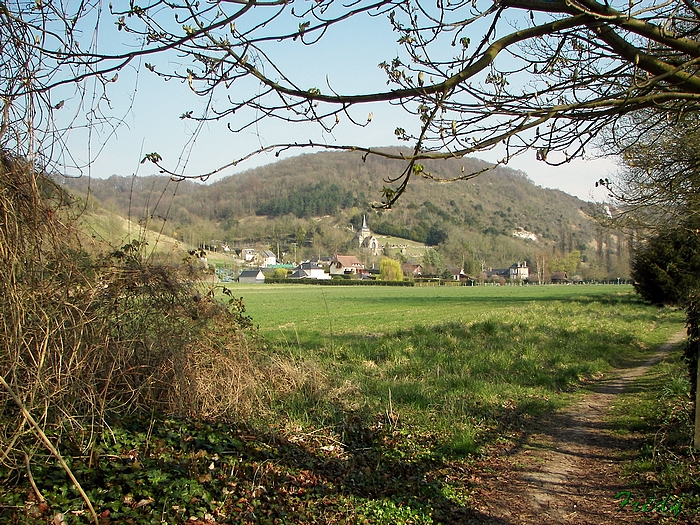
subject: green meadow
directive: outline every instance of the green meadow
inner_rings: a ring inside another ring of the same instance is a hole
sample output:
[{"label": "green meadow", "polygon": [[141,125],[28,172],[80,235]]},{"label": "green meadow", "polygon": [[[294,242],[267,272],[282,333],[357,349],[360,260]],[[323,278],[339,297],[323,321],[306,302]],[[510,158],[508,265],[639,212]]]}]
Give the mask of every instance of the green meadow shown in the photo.
[{"label": "green meadow", "polygon": [[615,304],[629,308],[630,315],[655,316],[657,312],[655,308],[642,305],[630,285],[527,286],[442,286],[420,287],[267,285],[227,285],[235,295],[242,296],[248,313],[267,339],[274,342],[299,338],[304,344],[317,346],[322,341],[349,334],[378,334],[419,325],[426,326],[448,322],[472,323],[477,320],[513,314],[527,320],[533,315],[532,309],[546,307],[546,315],[582,313],[581,308],[596,318],[595,307]]},{"label": "green meadow", "polygon": [[289,421],[314,426],[336,422],[351,413],[364,415],[393,414],[411,428],[430,428],[446,437],[446,451],[471,453],[508,425],[569,403],[580,387],[611,372],[612,368],[626,366],[645,358],[653,348],[683,328],[683,312],[649,306],[640,301],[631,286],[608,285],[481,287],[360,287],[297,285],[232,285],[233,295],[243,297],[248,312],[264,337],[268,351],[308,371],[295,392],[274,401]]}]

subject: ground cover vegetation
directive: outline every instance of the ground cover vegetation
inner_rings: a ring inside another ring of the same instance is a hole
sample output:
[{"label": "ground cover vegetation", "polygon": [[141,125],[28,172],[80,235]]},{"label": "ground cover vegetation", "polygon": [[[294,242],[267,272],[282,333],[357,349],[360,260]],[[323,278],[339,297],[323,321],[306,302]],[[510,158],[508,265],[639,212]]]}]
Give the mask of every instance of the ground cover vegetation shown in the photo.
[{"label": "ground cover vegetation", "polygon": [[700,495],[697,489],[700,484],[700,473],[695,452],[692,447],[694,430],[693,417],[693,400],[686,368],[683,362],[684,353],[680,346],[653,367],[651,373],[639,379],[632,389],[621,396],[611,411],[608,421],[612,430],[642,452],[623,465],[631,487],[645,504],[653,500],[658,504],[668,497],[690,513],[689,521],[697,517],[700,500]]}]

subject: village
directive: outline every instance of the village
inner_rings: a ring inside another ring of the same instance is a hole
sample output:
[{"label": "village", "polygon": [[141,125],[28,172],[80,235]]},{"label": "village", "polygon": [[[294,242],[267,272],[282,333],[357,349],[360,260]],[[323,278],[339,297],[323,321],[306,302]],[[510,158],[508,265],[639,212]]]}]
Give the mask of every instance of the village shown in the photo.
[{"label": "village", "polygon": [[[231,257],[232,265],[215,265],[214,272],[220,282],[237,282],[245,284],[261,284],[267,282],[314,282],[334,280],[339,281],[364,281],[368,283],[383,281],[379,265],[373,262],[367,265],[355,254],[335,254],[331,256],[319,256],[301,261],[285,262],[270,249],[243,248],[238,252],[226,246],[223,251]],[[420,260],[409,259],[404,261],[395,261],[400,264],[401,276],[393,275],[391,280],[409,283],[430,283],[472,286],[488,284],[509,284],[522,285],[531,283],[530,269],[527,261],[517,261],[505,268],[484,267],[477,275],[469,275],[462,267],[448,266],[428,272]],[[376,260],[389,248],[398,250],[402,254],[406,254],[406,246],[382,245],[379,238],[370,230],[365,217],[354,238],[357,253]],[[553,272],[547,282],[554,284],[568,284],[582,282],[581,278],[569,278],[566,272]],[[208,260],[203,256],[201,264],[209,266]],[[542,279],[534,281],[542,284]]]}]

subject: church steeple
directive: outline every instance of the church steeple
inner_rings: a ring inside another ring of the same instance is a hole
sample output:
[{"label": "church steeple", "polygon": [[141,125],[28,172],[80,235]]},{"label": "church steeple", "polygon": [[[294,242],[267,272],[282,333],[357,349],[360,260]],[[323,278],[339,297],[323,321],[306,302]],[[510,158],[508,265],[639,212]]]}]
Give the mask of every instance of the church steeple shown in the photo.
[{"label": "church steeple", "polygon": [[367,224],[366,215],[363,215],[362,227],[358,231],[355,237],[358,242],[360,249],[369,249],[374,255],[378,255],[379,246],[377,238],[373,236],[371,231]]}]

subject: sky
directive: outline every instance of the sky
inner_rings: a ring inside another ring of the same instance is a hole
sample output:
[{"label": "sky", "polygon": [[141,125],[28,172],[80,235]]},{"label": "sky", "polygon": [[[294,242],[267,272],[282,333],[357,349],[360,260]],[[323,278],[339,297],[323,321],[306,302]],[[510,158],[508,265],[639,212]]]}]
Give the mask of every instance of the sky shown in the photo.
[{"label": "sky", "polygon": [[[190,142],[196,122],[179,118],[185,111],[202,112],[203,103],[180,81],[165,82],[146,70],[140,62],[120,70],[118,82],[108,86],[108,99],[99,102],[107,113],[121,121],[116,130],[104,123],[88,120],[75,100],[72,110],[70,96],[66,96],[67,101],[64,118],[77,119],[69,140],[71,153],[79,163],[88,164],[89,158],[94,160],[82,174],[102,178],[114,175],[149,175],[158,172],[152,164],[139,162],[145,154],[155,152],[163,157],[163,165],[175,172],[191,176],[208,172],[260,147],[280,142],[324,142],[337,145],[355,145],[369,147],[397,145],[394,129],[400,125],[410,131],[416,129],[416,120],[399,107],[381,103],[354,108],[354,117],[362,123],[372,111],[372,122],[360,128],[342,119],[333,134],[322,133],[314,124],[285,124],[278,121],[264,121],[252,128],[234,134],[226,128],[227,121],[206,123],[199,132],[196,143]],[[385,73],[376,66],[381,62],[390,60],[402,51],[384,17],[366,17],[337,27],[322,39],[322,45],[305,46],[298,41],[272,45],[265,51],[286,69],[299,85],[354,94],[387,89]],[[526,173],[535,184],[548,188],[556,188],[586,200],[602,200],[606,195],[595,187],[595,182],[612,174],[616,167],[610,159],[577,160],[559,167],[552,167],[536,160],[533,152],[513,159],[508,166]],[[231,174],[277,160],[273,154],[262,154],[208,180],[214,181]],[[148,57],[162,68],[174,67],[187,62],[181,56]],[[221,92],[212,101],[219,110],[227,105],[226,93]],[[503,156],[497,151],[475,155],[484,160],[493,161]],[[282,156],[321,150],[305,148]]]}]

